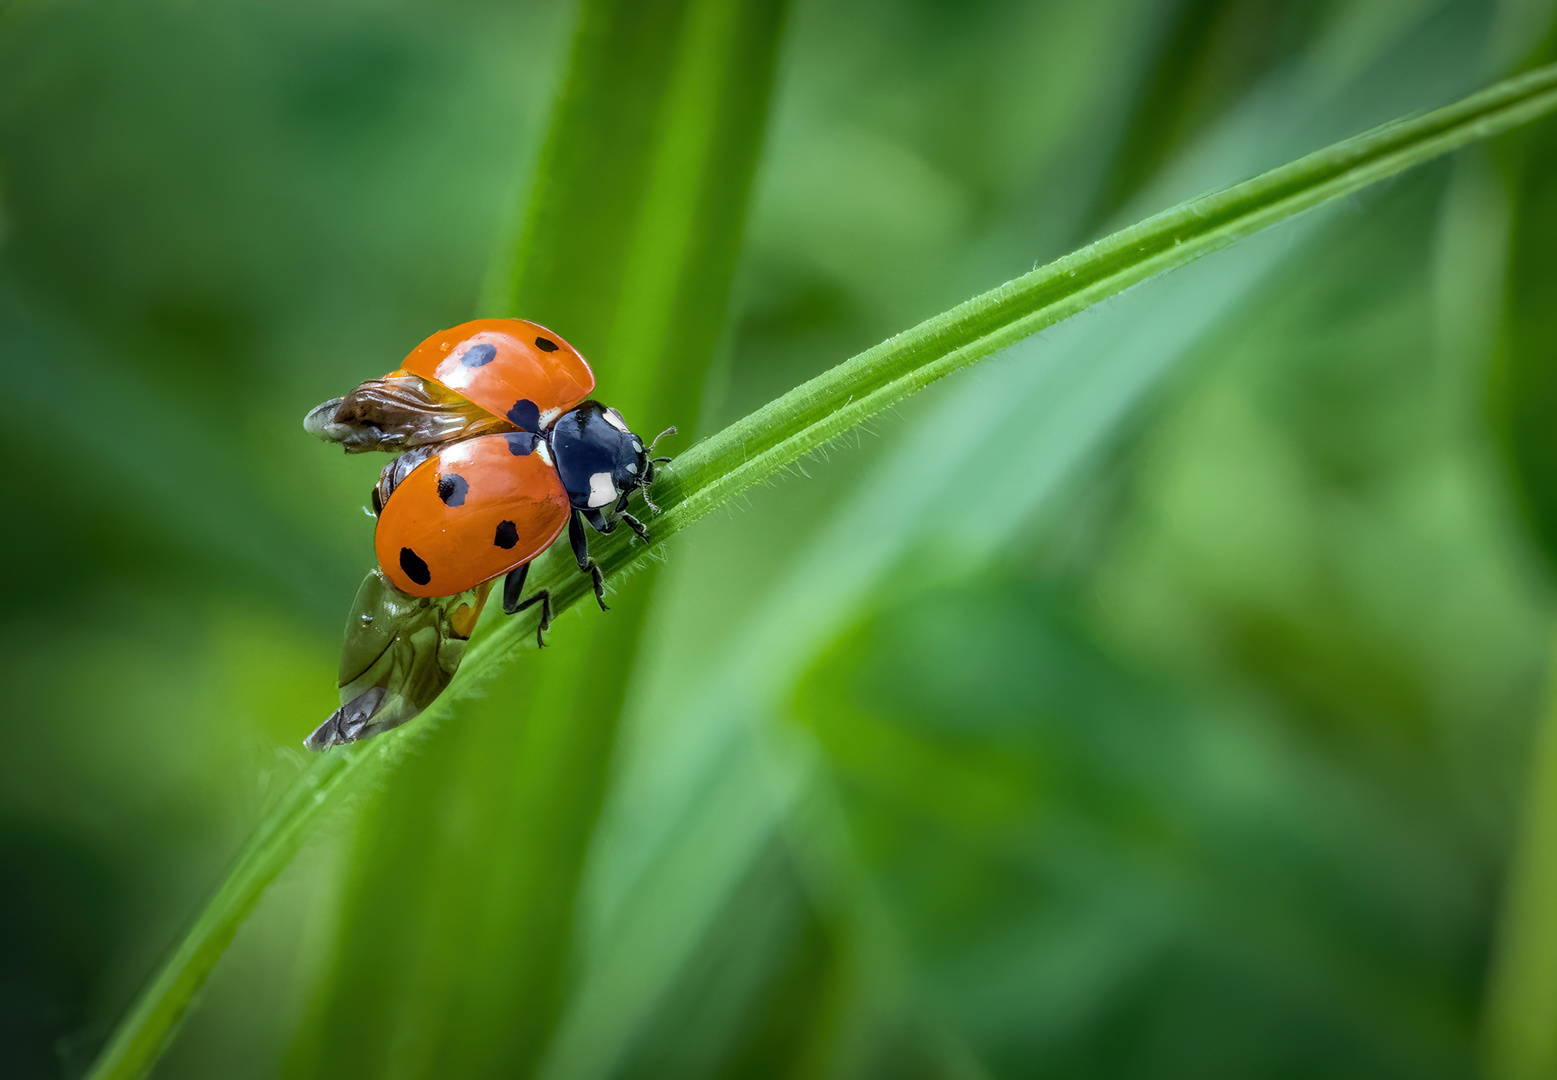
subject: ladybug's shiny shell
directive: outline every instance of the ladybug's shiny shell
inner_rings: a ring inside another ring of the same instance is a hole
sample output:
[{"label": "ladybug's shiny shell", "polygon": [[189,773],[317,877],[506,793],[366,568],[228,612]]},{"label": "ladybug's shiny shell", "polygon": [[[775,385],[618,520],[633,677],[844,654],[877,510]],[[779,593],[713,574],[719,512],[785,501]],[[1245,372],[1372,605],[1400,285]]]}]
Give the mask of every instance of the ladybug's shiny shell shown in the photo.
[{"label": "ladybug's shiny shell", "polygon": [[539,324],[519,319],[484,319],[461,324],[427,338],[407,356],[400,370],[434,382],[527,432],[543,432],[560,416],[588,397],[596,382],[583,357],[563,339]]},{"label": "ladybug's shiny shell", "polygon": [[450,445],[412,470],[395,488],[380,514],[374,538],[379,566],[399,590],[419,598],[455,595],[524,564],[544,551],[558,536],[568,521],[572,506],[543,437],[517,432],[474,437]]}]

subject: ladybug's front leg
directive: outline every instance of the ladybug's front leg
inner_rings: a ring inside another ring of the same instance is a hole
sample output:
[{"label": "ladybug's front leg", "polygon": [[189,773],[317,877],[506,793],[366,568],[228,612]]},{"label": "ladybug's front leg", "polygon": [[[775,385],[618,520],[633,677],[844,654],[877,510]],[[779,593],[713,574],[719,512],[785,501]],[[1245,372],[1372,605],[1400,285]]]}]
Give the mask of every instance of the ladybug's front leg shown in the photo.
[{"label": "ladybug's front leg", "polygon": [[[579,511],[575,510],[570,516],[568,533],[569,541],[580,571],[590,573],[597,601],[602,611],[610,610],[604,599],[603,574],[588,552],[586,533],[584,529],[584,520]],[[598,531],[603,533],[611,531],[614,526],[603,528],[593,518],[590,523]],[[598,512],[590,512],[599,517]]]},{"label": "ladybug's front leg", "polygon": [[548,589],[541,589],[526,599],[521,599],[530,564],[527,562],[508,573],[505,579],[503,595],[503,609],[505,614],[513,615],[539,602],[541,606],[541,615],[537,630],[537,638],[538,648],[545,648],[544,633],[549,629],[552,615]]},{"label": "ladybug's front leg", "polygon": [[649,535],[644,524],[631,514],[624,511],[619,514],[620,519],[625,523],[646,546],[651,544]]}]

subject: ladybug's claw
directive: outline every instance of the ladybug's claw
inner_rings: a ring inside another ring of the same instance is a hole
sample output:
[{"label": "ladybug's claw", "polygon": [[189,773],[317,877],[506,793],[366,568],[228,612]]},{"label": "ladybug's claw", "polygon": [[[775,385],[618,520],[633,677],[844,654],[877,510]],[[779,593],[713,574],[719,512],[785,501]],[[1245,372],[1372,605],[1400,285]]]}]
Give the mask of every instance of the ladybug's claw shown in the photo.
[{"label": "ladybug's claw", "polygon": [[[624,512],[620,514],[620,518],[646,546],[651,543],[647,530],[642,522],[630,514]],[[651,505],[651,509],[657,509]]]},{"label": "ladybug's claw", "polygon": [[538,649],[546,647],[545,632],[550,629],[551,613],[548,593],[543,590],[539,595],[542,601],[542,608],[541,617],[537,626],[537,645]]},{"label": "ladybug's claw", "polygon": [[591,559],[587,568],[591,575],[593,588],[599,606],[602,611],[610,611],[609,606],[605,603],[604,576],[596,563]]},{"label": "ladybug's claw", "polygon": [[[604,599],[604,575],[588,552],[587,539],[584,529],[584,519],[580,512],[575,511],[570,518],[568,532],[570,545],[580,572],[587,572],[591,574],[593,588],[597,601],[602,611],[610,610]],[[591,519],[597,531],[608,532],[614,529],[614,522],[605,522],[597,516]],[[598,511],[590,511],[591,514],[598,515]]]},{"label": "ladybug's claw", "polygon": [[546,648],[546,643],[544,637],[545,632],[549,630],[552,616],[549,594],[549,590],[540,589],[516,606],[513,614],[537,603],[541,604],[541,613],[537,628],[537,648]]}]

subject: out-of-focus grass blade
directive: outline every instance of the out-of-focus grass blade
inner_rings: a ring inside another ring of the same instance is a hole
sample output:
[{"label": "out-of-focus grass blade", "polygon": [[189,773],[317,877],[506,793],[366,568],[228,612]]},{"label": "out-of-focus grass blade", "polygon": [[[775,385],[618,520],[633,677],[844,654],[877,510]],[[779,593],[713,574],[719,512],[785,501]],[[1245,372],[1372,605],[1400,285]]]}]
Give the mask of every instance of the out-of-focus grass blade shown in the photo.
[{"label": "out-of-focus grass blade", "polygon": [[[546,655],[505,676],[426,754],[407,762],[361,819],[359,865],[341,905],[341,946],[292,1057],[292,1074],[328,1077],[523,1075],[548,1041],[573,937],[575,890],[609,771],[614,735],[654,577],[649,572],[613,589],[611,614],[591,613],[558,626]],[[504,310],[555,327],[592,359],[602,397],[649,435],[674,421],[691,437],[707,369],[721,333],[751,178],[766,119],[784,1],[686,0],[646,3],[588,2],[581,13],[570,69],[540,162]]]},{"label": "out-of-focus grass blade", "polygon": [[[1505,81],[1446,108],[1359,135],[1238,185],[1155,216],[939,315],[803,384],[684,453],[655,493],[666,512],[655,521],[656,546],[707,513],[923,386],[1156,274],[1178,267],[1294,215],[1557,109],[1557,66]],[[92,1075],[99,1077],[140,1075],[146,1069],[238,924],[334,799],[328,796],[290,800],[275,818],[267,819],[243,858],[245,873],[228,881],[120,1027]],[[516,648],[534,632],[535,620],[521,616],[487,633],[473,649],[453,690],[422,722],[372,742],[341,764],[327,757],[300,782],[317,786],[321,776],[343,785],[352,773],[377,774],[402,758],[410,740],[449,713],[451,703],[493,678]],[[582,580],[552,559],[534,577],[565,611],[588,591]],[[645,553],[619,532],[600,545],[597,559],[609,575],[641,561]]]}]

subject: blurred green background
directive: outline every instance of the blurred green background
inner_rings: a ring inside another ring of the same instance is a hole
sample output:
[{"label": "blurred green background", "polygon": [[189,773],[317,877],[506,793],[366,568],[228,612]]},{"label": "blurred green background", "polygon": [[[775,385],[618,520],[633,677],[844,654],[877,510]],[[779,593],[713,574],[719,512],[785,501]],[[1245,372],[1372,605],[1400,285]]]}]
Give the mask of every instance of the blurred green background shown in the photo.
[{"label": "blurred green background", "polygon": [[[559,619],[553,640],[627,625],[619,724],[580,678],[576,709],[606,709],[598,795],[548,802],[517,762],[482,760],[478,743],[540,723],[526,696],[552,657],[528,651],[414,763],[331,821],[243,927],[156,1077],[1432,1077],[1549,1075],[1557,1060],[1499,1049],[1500,1010],[1557,1029],[1538,942],[1557,929],[1557,902],[1504,918],[1520,844],[1546,697],[1557,529],[1557,124],[1547,121],[1312,214],[1120,297],[943,384],[671,544],[654,585]],[[304,410],[390,368],[428,332],[489,311],[572,48],[571,6],[512,2],[16,0],[0,9],[0,360],[6,408],[0,699],[0,1073],[76,1077],[304,756],[300,740],[332,707],[340,622],[372,554],[365,496],[382,461],[343,457],[300,431]],[[705,435],[849,354],[1120,225],[1398,115],[1433,108],[1547,55],[1553,17],[1546,0],[1108,0],[1068,3],[800,0],[790,5],[721,340],[695,416],[643,417]]]}]

